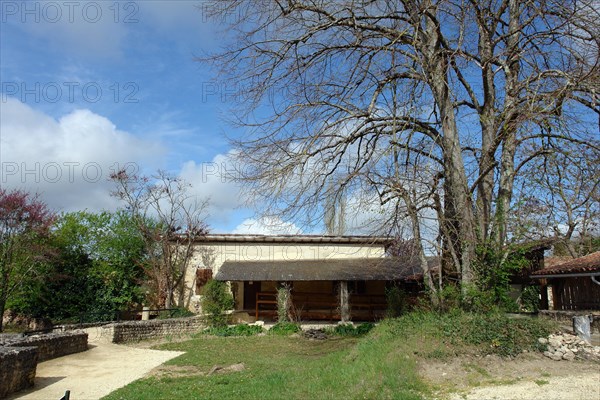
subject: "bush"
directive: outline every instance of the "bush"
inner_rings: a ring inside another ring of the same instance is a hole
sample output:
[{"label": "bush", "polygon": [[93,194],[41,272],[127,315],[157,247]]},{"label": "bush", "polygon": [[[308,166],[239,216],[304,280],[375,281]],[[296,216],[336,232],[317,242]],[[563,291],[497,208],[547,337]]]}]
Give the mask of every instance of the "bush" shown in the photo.
[{"label": "bush", "polygon": [[228,316],[224,313],[234,307],[234,299],[227,286],[224,282],[210,279],[204,287],[203,298],[202,296],[201,304],[202,310],[206,317],[207,323],[210,327],[226,327]]},{"label": "bush", "polygon": [[529,312],[537,312],[539,309],[539,304],[540,286],[528,286],[523,289],[520,298],[520,307],[522,311]]},{"label": "bush", "polygon": [[269,331],[270,334],[282,335],[285,336],[300,332],[303,331],[302,330],[299,324],[291,322],[279,322],[272,326]]},{"label": "bush", "polygon": [[341,324],[330,330],[331,333],[336,335],[348,337],[353,337],[365,335],[371,331],[375,326],[373,323],[362,323],[355,328],[353,324],[350,323],[346,324]]},{"label": "bush", "polygon": [[232,336],[253,336],[264,332],[263,328],[261,326],[244,324],[232,326],[212,327],[207,329],[203,331],[203,334],[225,337]]},{"label": "bush", "polygon": [[431,312],[414,312],[397,319],[390,319],[383,322],[383,331],[392,336],[418,336],[437,338],[459,346],[464,345],[477,347],[481,353],[491,353],[506,356],[513,356],[525,350],[543,350],[537,340],[540,337],[546,337],[553,331],[553,325],[549,321],[533,318],[510,318],[502,313],[494,313],[486,314],[465,312],[457,309],[451,312],[442,314]]},{"label": "bush", "polygon": [[277,289],[277,312],[278,322],[289,322],[290,295],[290,288],[289,284],[285,284]]},{"label": "bush", "polygon": [[487,312],[498,309],[505,311],[516,311],[518,307],[515,301],[510,295],[511,290],[510,283],[512,276],[519,273],[529,266],[530,262],[525,255],[525,249],[498,250],[492,243],[484,243],[476,247],[476,258],[473,264],[473,268],[476,278],[475,280],[476,288],[468,288],[469,295],[465,300],[466,309],[470,311],[483,312]]},{"label": "bush", "polygon": [[[453,326],[452,332],[458,331],[461,339],[464,343],[479,346],[483,345],[485,352],[498,354],[504,356],[513,356],[520,353],[524,350],[541,350],[540,345],[537,340],[540,337],[547,337],[551,332],[551,325],[543,320],[528,318],[508,318],[505,314],[497,313],[487,315],[475,313],[471,314],[464,314],[460,320],[460,326]],[[455,325],[456,321],[450,320],[445,323],[447,327],[451,324]]]},{"label": "bush", "polygon": [[391,318],[395,318],[400,316],[406,313],[408,306],[405,292],[397,286],[393,286],[389,288],[386,288],[385,293],[386,299],[388,306],[386,312],[386,317]]},{"label": "bush", "polygon": [[356,327],[356,333],[359,335],[365,335],[371,331],[375,326],[375,324],[367,322],[361,324]]},{"label": "bush", "polygon": [[189,310],[183,307],[178,307],[173,309],[160,311],[156,319],[184,318],[194,316],[195,314]]}]

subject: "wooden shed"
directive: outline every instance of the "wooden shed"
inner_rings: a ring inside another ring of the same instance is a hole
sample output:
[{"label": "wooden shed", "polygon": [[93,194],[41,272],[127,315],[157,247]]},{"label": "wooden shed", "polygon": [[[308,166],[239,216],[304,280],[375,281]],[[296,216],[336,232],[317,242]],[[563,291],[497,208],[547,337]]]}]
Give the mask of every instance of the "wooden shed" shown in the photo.
[{"label": "wooden shed", "polygon": [[541,302],[543,308],[558,310],[600,310],[600,251],[586,256],[552,265],[532,273],[531,278],[538,279],[542,288],[541,292],[542,296]]}]

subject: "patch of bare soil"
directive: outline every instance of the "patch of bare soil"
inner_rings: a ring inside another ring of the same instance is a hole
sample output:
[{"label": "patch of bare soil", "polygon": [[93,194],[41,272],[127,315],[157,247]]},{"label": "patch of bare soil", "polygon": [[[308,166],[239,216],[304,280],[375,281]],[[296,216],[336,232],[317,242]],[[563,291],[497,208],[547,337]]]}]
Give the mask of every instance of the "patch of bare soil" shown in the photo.
[{"label": "patch of bare soil", "polygon": [[176,377],[174,378],[193,376],[209,376],[215,374],[238,372],[245,370],[245,364],[241,363],[225,366],[215,365],[207,371],[205,368],[200,368],[196,366],[186,366],[162,365],[155,368],[147,375],[161,378],[162,377]]},{"label": "patch of bare soil", "polygon": [[206,371],[199,368],[195,366],[188,366],[166,365],[160,365],[149,372],[147,376],[150,377],[156,377],[160,378],[165,377],[173,377],[175,378],[191,376],[201,376],[206,375]]},{"label": "patch of bare soil", "polygon": [[[525,353],[511,359],[491,355],[482,357],[467,355],[441,361],[428,359],[422,360],[419,364],[420,375],[437,388],[437,398],[464,399],[500,399],[504,400],[517,399],[539,399],[536,389],[544,393],[543,399],[583,399],[600,398],[600,396],[589,397],[590,393],[600,392],[600,363],[587,361],[553,361],[538,353]],[[565,394],[561,388],[567,382],[579,382]],[[557,386],[556,393],[551,392]]]}]

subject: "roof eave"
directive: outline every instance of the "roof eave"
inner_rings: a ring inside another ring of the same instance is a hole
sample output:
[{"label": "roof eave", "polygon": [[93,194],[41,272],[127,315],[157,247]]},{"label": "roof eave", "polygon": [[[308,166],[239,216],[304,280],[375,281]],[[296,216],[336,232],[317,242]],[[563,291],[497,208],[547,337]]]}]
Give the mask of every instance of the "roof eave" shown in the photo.
[{"label": "roof eave", "polygon": [[530,278],[535,279],[540,279],[561,278],[584,277],[600,276],[600,271],[597,271],[593,272],[571,273],[564,273],[546,274],[530,275]]}]

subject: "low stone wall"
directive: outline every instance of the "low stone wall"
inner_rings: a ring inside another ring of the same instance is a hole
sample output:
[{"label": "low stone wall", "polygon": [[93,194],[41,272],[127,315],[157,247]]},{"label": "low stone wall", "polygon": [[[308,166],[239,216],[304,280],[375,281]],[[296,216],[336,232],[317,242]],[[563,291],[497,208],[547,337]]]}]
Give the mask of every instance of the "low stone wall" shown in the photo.
[{"label": "low stone wall", "polygon": [[37,347],[38,358],[36,359],[40,362],[67,355],[80,352],[87,350],[88,334],[80,331],[75,331],[71,332],[66,332],[52,333],[13,338],[7,340],[4,344],[5,347]]},{"label": "low stone wall", "polygon": [[9,394],[33,386],[35,377],[38,358],[38,352],[36,347],[12,347],[0,346],[0,398],[4,398]]},{"label": "low stone wall", "polygon": [[600,311],[596,310],[539,310],[539,316],[555,320],[562,324],[572,326],[574,316],[592,316],[592,321],[590,325],[591,331],[593,333],[595,332],[600,333]]},{"label": "low stone wall", "polygon": [[159,320],[135,321],[129,321],[110,324],[102,326],[102,339],[117,343],[134,342],[148,339],[159,338],[169,336],[179,336],[185,334],[197,333],[206,326],[203,317],[191,317],[187,318],[182,318]]}]

